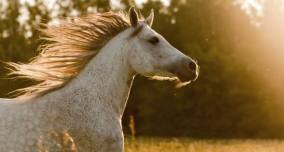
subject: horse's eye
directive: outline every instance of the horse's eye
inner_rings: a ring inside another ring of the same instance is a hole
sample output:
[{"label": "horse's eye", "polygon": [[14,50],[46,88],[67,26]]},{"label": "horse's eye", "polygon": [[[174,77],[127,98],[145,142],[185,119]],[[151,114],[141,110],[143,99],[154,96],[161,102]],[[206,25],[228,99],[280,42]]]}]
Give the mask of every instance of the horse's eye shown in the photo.
[{"label": "horse's eye", "polygon": [[150,43],[154,45],[158,43],[159,43],[159,38],[155,36],[151,37],[148,41]]}]

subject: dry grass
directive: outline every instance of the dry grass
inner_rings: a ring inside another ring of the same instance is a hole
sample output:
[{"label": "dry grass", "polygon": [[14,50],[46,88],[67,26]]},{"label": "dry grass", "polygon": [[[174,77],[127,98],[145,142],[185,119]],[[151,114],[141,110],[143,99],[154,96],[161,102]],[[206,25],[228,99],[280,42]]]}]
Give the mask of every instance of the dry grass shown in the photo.
[{"label": "dry grass", "polygon": [[134,139],[127,139],[126,141],[125,152],[284,152],[284,140],[260,140],[262,139],[252,140],[248,139],[244,140],[197,140],[185,138],[173,138],[169,139],[163,138],[138,138]]}]

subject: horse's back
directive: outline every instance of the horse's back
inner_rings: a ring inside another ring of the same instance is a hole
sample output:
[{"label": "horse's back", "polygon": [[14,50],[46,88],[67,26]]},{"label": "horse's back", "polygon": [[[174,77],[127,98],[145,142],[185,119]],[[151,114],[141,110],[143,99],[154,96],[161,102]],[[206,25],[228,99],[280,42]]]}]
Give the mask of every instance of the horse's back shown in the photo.
[{"label": "horse's back", "polygon": [[58,151],[58,144],[61,140],[61,138],[64,134],[64,130],[63,130],[57,126],[61,126],[60,122],[61,122],[55,106],[50,106],[43,98],[23,101],[25,100],[6,99],[0,98],[0,152],[5,151],[19,151],[24,152],[45,151]]},{"label": "horse's back", "polygon": [[[37,137],[36,133],[38,128],[40,124],[38,117],[37,117],[39,113],[36,112],[34,107],[28,102],[26,103],[18,100],[12,99],[6,99],[0,98],[0,151],[35,151],[34,147],[32,145],[36,144],[36,139],[32,139]],[[34,148],[29,148],[32,147]]]},{"label": "horse's back", "polygon": [[10,105],[15,104],[19,104],[21,101],[14,99],[0,98],[0,107],[3,105]]}]

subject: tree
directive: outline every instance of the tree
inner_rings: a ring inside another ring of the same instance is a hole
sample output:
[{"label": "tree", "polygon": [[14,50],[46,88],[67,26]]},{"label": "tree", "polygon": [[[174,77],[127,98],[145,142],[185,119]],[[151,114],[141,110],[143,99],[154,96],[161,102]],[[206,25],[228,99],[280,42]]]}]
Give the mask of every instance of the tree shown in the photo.
[{"label": "tree", "polygon": [[[280,116],[274,111],[282,98],[275,98],[269,88],[264,88],[263,79],[255,76],[255,72],[262,76],[261,69],[266,64],[259,65],[258,59],[267,57],[261,53],[267,50],[280,50],[283,46],[275,48],[274,42],[279,42],[283,39],[280,32],[271,29],[278,27],[284,23],[282,19],[276,24],[270,24],[271,13],[266,13],[264,17],[255,19],[264,26],[258,27],[252,24],[252,18],[231,1],[223,0],[216,1],[208,0],[184,0],[171,1],[170,6],[165,6],[159,1],[150,0],[144,4],[141,14],[148,15],[151,9],[155,9],[155,19],[153,28],[164,36],[175,47],[197,60],[201,68],[199,79],[187,87],[176,90],[173,83],[152,81],[140,76],[136,77],[124,117],[124,128],[128,133],[129,116],[133,116],[138,135],[181,136],[206,137],[247,137],[282,136],[279,133],[284,125]],[[84,0],[73,1],[69,0],[57,1],[51,7],[46,5],[44,0],[35,0],[35,4],[27,3],[23,4],[16,0],[0,1],[0,59],[4,61],[25,62],[38,53],[36,49],[40,43],[37,29],[40,22],[49,23],[61,18],[80,15],[93,12],[103,12],[111,9],[110,2],[106,0]],[[0,84],[0,97],[8,97],[7,93],[17,88],[34,83],[28,80],[17,80],[1,79]],[[279,8],[279,0],[266,1],[268,10]],[[127,10],[135,1],[121,0],[122,4]],[[279,41],[269,40],[264,33],[270,32],[272,36],[277,35]],[[1,77],[5,77],[7,71],[1,66]],[[270,61],[278,58],[268,53]],[[27,18],[22,22],[18,22],[22,15]],[[8,3],[7,7],[1,7]],[[279,107],[277,113],[281,112]]]}]

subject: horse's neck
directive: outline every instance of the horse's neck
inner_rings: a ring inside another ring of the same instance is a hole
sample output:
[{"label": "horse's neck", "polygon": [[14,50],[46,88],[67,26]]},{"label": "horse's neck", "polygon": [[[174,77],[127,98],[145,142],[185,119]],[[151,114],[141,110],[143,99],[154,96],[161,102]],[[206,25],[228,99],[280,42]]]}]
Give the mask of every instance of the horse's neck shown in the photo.
[{"label": "horse's neck", "polygon": [[[84,102],[85,106],[89,104],[89,107],[96,108],[103,108],[98,110],[105,110],[106,107],[108,111],[112,110],[120,119],[122,117],[134,75],[134,73],[128,61],[127,54],[128,52],[126,39],[124,38],[125,32],[118,35],[111,40],[102,48],[99,52],[86,66],[80,73],[77,77],[72,80],[69,84],[60,91],[59,89],[57,95],[62,96],[60,92],[62,91],[64,95],[68,95],[68,100],[75,100],[71,102]],[[78,109],[78,104],[74,103],[77,107]]]}]

